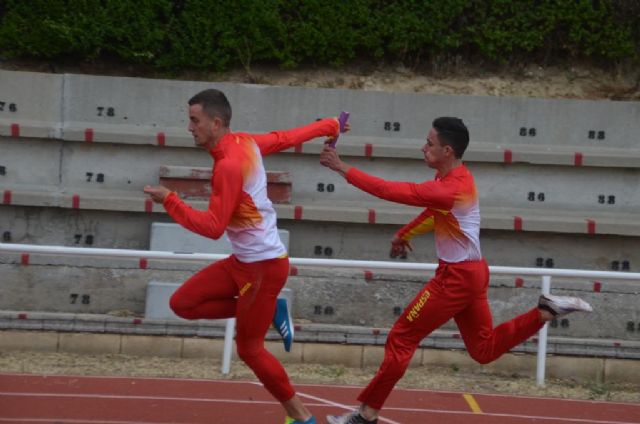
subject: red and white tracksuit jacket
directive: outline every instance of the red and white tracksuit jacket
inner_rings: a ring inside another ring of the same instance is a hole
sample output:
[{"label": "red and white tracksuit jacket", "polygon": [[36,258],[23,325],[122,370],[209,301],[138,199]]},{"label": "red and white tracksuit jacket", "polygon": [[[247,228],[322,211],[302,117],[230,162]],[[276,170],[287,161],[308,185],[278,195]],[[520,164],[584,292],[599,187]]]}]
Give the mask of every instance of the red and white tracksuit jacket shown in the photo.
[{"label": "red and white tracksuit jacket", "polygon": [[455,319],[469,354],[480,363],[491,362],[513,347],[536,333],[543,326],[537,307],[517,317],[494,328],[487,298],[489,271],[486,263],[482,258],[479,239],[480,215],[476,186],[472,175],[465,165],[460,165],[444,176],[436,175],[435,180],[420,183],[387,181],[367,174],[355,168],[351,168],[346,175],[348,182],[366,192],[389,201],[425,208],[423,212],[396,233],[396,237],[409,241],[413,236],[434,230],[439,266],[434,277],[426,284],[409,304],[394,325],[387,339],[384,359],[375,377],[358,397],[360,401],[376,409],[380,409],[396,383],[404,373],[421,340],[450,319]]},{"label": "red and white tracksuit jacket", "polygon": [[281,364],[264,347],[264,339],[274,315],[277,297],[288,276],[289,264],[286,250],[278,235],[275,210],[267,195],[267,180],[261,157],[293,147],[319,136],[333,137],[338,134],[338,120],[324,119],[296,129],[261,134],[227,133],[210,152],[214,162],[211,181],[212,191],[206,211],[196,210],[182,201],[175,192],[170,194],[164,199],[164,207],[171,217],[185,228],[203,236],[218,239],[226,231],[232,246],[233,255],[201,270],[179,287],[170,300],[170,305],[176,314],[187,319],[213,319],[237,317],[236,341],[238,353],[273,396],[281,402],[289,400],[295,393]]}]

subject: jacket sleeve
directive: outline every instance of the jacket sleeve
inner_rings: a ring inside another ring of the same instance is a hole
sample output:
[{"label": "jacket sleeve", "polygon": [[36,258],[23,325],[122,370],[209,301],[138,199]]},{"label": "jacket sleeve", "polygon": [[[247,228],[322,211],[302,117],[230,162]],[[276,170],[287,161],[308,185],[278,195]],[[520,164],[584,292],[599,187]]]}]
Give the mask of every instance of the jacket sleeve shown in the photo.
[{"label": "jacket sleeve", "polygon": [[170,216],[180,225],[193,232],[212,239],[218,239],[223,235],[230,221],[234,211],[241,200],[242,196],[243,179],[240,166],[223,160],[214,170],[212,178],[212,192],[209,200],[208,209],[204,211],[194,209],[179,198],[175,192],[170,193],[164,200],[163,205]]},{"label": "jacket sleeve", "polygon": [[426,209],[410,222],[405,225],[399,230],[396,232],[395,237],[408,241],[412,239],[414,236],[424,234],[434,229],[434,214],[428,209]]},{"label": "jacket sleeve", "polygon": [[286,130],[276,131],[265,134],[247,134],[256,141],[262,155],[264,156],[294,147],[312,139],[323,136],[328,137],[334,137],[338,135],[339,129],[339,124],[337,120],[333,118],[326,118],[298,128]]},{"label": "jacket sleeve", "polygon": [[453,206],[455,201],[457,189],[456,185],[451,183],[446,183],[436,180],[428,181],[421,183],[388,181],[371,175],[352,167],[349,170],[346,176],[348,182],[358,188],[368,193],[385,200],[408,205],[438,209],[450,210]]}]

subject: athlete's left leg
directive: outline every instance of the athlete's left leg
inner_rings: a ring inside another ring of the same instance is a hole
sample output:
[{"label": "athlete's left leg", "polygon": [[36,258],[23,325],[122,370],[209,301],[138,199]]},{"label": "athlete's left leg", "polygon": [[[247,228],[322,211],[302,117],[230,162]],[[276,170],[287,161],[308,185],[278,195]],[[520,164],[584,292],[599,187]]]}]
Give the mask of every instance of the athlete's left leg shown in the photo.
[{"label": "athlete's left leg", "polygon": [[273,355],[264,348],[264,338],[270,326],[275,309],[277,295],[286,281],[288,270],[288,259],[284,258],[250,263],[244,263],[237,260],[232,265],[232,274],[239,288],[239,293],[236,313],[237,323],[236,343],[239,356],[254,372],[270,393],[280,401],[284,401],[293,396],[293,390],[289,383],[288,378],[282,366]]},{"label": "athlete's left leg", "polygon": [[234,277],[239,279],[240,295],[238,299],[237,313],[237,332],[236,339],[238,354],[241,358],[253,371],[265,387],[283,406],[289,416],[301,422],[308,421],[311,417],[310,413],[298,398],[281,363],[269,352],[264,348],[264,338],[271,325],[276,306],[276,299],[286,281],[289,271],[289,259],[285,257],[253,263],[242,263],[238,261],[237,265],[234,269]]},{"label": "athlete's left leg", "polygon": [[170,307],[180,318],[191,319],[216,319],[229,318],[235,316],[237,304],[238,288],[228,270],[229,266],[236,259],[229,257],[212,264],[199,271],[180,286],[170,298]]}]

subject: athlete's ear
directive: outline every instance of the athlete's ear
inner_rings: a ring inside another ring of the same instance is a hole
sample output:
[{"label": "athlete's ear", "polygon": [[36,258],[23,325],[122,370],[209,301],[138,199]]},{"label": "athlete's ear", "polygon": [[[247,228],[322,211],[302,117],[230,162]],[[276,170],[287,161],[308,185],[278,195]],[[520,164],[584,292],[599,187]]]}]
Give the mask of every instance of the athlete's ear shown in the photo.
[{"label": "athlete's ear", "polygon": [[454,155],[455,153],[452,147],[448,144],[444,146],[445,154],[448,156]]},{"label": "athlete's ear", "polygon": [[212,134],[218,134],[221,130],[223,127],[223,123],[221,118],[217,117],[213,117],[210,122],[210,130]]}]

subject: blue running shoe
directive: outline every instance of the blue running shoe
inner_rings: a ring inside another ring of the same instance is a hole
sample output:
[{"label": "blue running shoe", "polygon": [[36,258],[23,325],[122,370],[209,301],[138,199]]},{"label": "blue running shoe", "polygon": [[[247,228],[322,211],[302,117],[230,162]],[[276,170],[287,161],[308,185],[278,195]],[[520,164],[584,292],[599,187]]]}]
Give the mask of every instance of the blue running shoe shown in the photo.
[{"label": "blue running shoe", "polygon": [[317,424],[316,420],[314,416],[312,416],[307,420],[303,422],[304,421],[299,421],[295,420],[292,418],[287,416],[285,419],[285,424]]},{"label": "blue running shoe", "polygon": [[278,298],[277,301],[276,309],[273,320],[273,324],[275,328],[281,336],[283,340],[284,346],[286,352],[290,351],[294,336],[294,329],[289,309],[285,298]]}]

